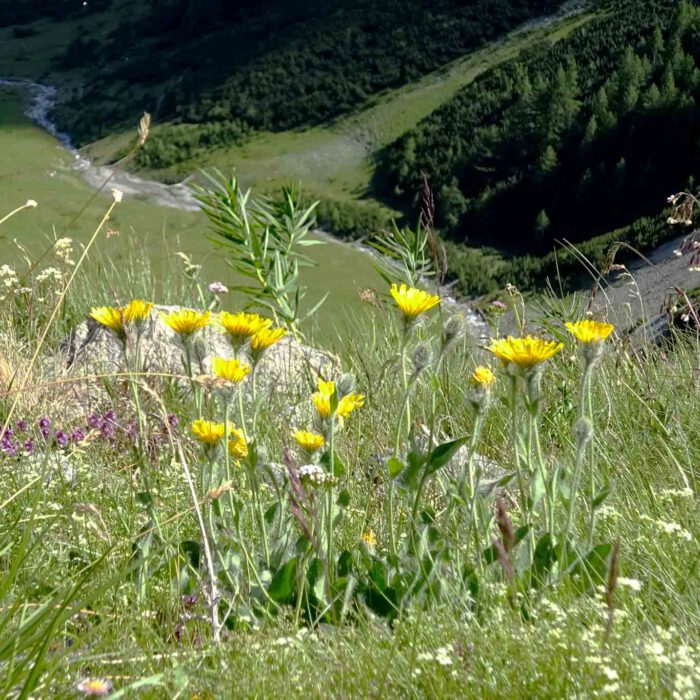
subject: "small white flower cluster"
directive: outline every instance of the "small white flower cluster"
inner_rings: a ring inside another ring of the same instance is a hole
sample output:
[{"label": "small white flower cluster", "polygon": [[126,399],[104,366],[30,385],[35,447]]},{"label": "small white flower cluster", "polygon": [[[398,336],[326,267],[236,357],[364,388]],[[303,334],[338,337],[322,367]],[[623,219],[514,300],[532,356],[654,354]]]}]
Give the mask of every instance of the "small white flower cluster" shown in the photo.
[{"label": "small white flower cluster", "polygon": [[430,652],[422,652],[417,655],[417,661],[422,662],[435,662],[444,667],[451,666],[453,663],[453,659],[451,649],[447,646],[437,648],[434,653]]},{"label": "small white flower cluster", "polygon": [[14,294],[19,287],[19,279],[14,269],[7,264],[3,264],[0,268],[0,301],[5,299]]},{"label": "small white flower cluster", "polygon": [[52,267],[48,267],[43,270],[36,276],[35,281],[40,284],[49,281],[61,282],[63,279],[63,274],[58,268]]},{"label": "small white flower cluster", "polygon": [[633,592],[639,592],[643,586],[639,580],[630,578],[622,577],[618,577],[617,582],[618,586],[629,588]]},{"label": "small white flower cluster", "polygon": [[307,484],[313,487],[319,488],[327,486],[332,486],[335,482],[334,477],[326,472],[321,466],[313,464],[309,464],[299,467],[298,472],[299,477],[302,484]]},{"label": "small white flower cluster", "polygon": [[658,494],[658,498],[668,501],[671,501],[675,499],[692,499],[694,496],[694,491],[689,487],[685,487],[680,489],[663,489]]},{"label": "small white flower cluster", "polygon": [[73,241],[71,238],[65,237],[57,240],[54,245],[54,253],[57,260],[68,266],[74,266],[75,264],[71,257],[73,253],[73,246],[72,248]]},{"label": "small white flower cluster", "polygon": [[660,520],[656,520],[644,514],[640,514],[640,519],[646,522],[653,523],[663,534],[674,535],[683,540],[688,541],[692,541],[692,534],[678,523],[672,522],[668,522]]}]

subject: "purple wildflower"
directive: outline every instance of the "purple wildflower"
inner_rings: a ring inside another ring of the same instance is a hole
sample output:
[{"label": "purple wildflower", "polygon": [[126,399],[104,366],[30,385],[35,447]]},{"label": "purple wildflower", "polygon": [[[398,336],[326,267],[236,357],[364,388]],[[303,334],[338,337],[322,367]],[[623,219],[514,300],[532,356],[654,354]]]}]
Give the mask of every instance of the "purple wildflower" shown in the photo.
[{"label": "purple wildflower", "polygon": [[22,419],[18,419],[15,424],[15,427],[17,431],[21,433],[26,431],[27,427],[27,426],[26,422]]},{"label": "purple wildflower", "polygon": [[89,428],[94,429],[100,429],[102,421],[99,415],[93,413],[88,416],[87,423]]},{"label": "purple wildflower", "polygon": [[16,455],[18,450],[18,445],[8,440],[7,444],[4,440],[2,444],[2,449],[5,454],[11,457]]},{"label": "purple wildflower", "polygon": [[171,428],[177,428],[180,422],[178,417],[176,415],[172,414],[167,416],[167,421],[168,423]]},{"label": "purple wildflower", "polygon": [[128,422],[124,429],[126,437],[135,442],[138,436],[138,431],[136,423],[134,420]]},{"label": "purple wildflower", "polygon": [[28,455],[32,455],[34,452],[34,447],[33,442],[31,439],[27,439],[24,443],[23,447],[25,451]]},{"label": "purple wildflower", "polygon": [[39,420],[38,424],[41,434],[45,439],[49,437],[50,433],[50,429],[51,423],[50,419],[45,416]]},{"label": "purple wildflower", "polygon": [[208,289],[210,293],[217,294],[221,294],[228,293],[228,289],[222,282],[216,281],[209,284]]},{"label": "purple wildflower", "polygon": [[79,427],[72,430],[70,438],[73,443],[81,443],[85,438],[85,434],[84,430]]},{"label": "purple wildflower", "polygon": [[62,447],[66,446],[69,441],[69,437],[63,430],[59,430],[54,433],[54,438],[57,444]]}]

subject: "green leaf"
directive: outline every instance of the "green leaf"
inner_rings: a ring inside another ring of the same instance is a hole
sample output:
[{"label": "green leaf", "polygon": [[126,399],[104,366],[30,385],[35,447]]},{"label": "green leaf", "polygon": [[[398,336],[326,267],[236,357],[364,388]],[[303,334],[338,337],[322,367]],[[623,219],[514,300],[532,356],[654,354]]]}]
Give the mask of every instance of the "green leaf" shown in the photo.
[{"label": "green leaf", "polygon": [[612,486],[607,485],[600,491],[594,497],[591,502],[591,508],[594,510],[598,508],[607,498],[610,494],[612,490]]},{"label": "green leaf", "polygon": [[556,555],[551,534],[545,533],[538,541],[534,552],[532,570],[533,587],[538,587],[544,582],[546,575],[551,569],[556,559]]},{"label": "green leaf", "polygon": [[399,476],[406,466],[403,461],[396,457],[391,457],[387,462],[387,468],[390,478],[395,478]]},{"label": "green leaf", "polygon": [[608,559],[612,549],[612,545],[608,543],[604,543],[596,546],[587,553],[584,558],[579,560],[571,569],[571,573],[572,577],[579,577],[580,588],[584,591],[596,586],[605,584],[608,573]]},{"label": "green leaf", "polygon": [[296,557],[291,559],[281,568],[277,571],[269,585],[268,592],[271,599],[278,603],[289,603],[293,602],[293,597],[296,587],[296,581],[297,561]]},{"label": "green leaf", "polygon": [[432,474],[436,472],[446,465],[454,456],[460,448],[468,441],[469,437],[464,437],[440,445],[435,448],[430,455],[427,465],[427,473]]},{"label": "green leaf", "polygon": [[538,468],[530,482],[530,498],[533,506],[537,505],[546,494],[546,487],[543,476],[540,470]]},{"label": "green leaf", "polygon": [[332,468],[331,466],[330,450],[327,450],[322,456],[320,461],[328,473],[330,473],[337,478],[346,474],[346,467],[336,452],[334,456]]},{"label": "green leaf", "polygon": [[347,489],[343,489],[338,495],[337,501],[337,505],[345,509],[349,504],[351,499],[349,491]]}]

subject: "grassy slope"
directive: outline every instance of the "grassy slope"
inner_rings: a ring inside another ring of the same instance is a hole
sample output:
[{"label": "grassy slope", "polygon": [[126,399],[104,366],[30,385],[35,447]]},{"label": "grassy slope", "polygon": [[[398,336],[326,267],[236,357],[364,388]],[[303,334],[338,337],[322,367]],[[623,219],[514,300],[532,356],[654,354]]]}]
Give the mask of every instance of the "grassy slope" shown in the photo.
[{"label": "grassy slope", "polygon": [[[31,124],[23,114],[19,94],[0,89],[0,198],[3,214],[31,197],[39,202],[39,207],[14,218],[0,229],[0,241],[8,242],[16,238],[33,252],[41,250],[54,235],[66,235],[86,241],[109,204],[110,195],[99,195],[75,224],[64,234],[73,217],[91,197],[92,192],[70,166],[71,157],[53,138]],[[105,255],[117,263],[131,247],[145,248],[156,276],[175,251],[182,250],[193,256],[195,262],[204,264],[203,278],[206,282],[218,279],[231,284],[231,275],[221,256],[206,238],[206,223],[201,215],[153,205],[136,199],[126,199],[117,209],[108,228],[121,233],[106,242]],[[321,319],[328,319],[346,307],[358,307],[357,289],[377,286],[379,279],[369,257],[344,244],[331,242],[311,249],[312,257],[323,266],[306,271],[311,299],[318,299],[327,289],[332,279],[335,302],[322,312]],[[0,264],[19,259],[19,253],[13,245],[3,246],[0,255]],[[163,294],[168,290],[156,289],[154,293]]]},{"label": "grassy slope", "polygon": [[[94,573],[76,604],[90,609],[61,628],[47,658],[47,672],[35,697],[68,697],[74,684],[86,676],[108,677],[128,697],[293,697],[316,698],[341,697],[586,698],[696,698],[700,683],[700,601],[697,594],[698,481],[697,388],[693,380],[699,347],[688,337],[672,353],[651,349],[641,364],[620,342],[611,341],[598,372],[594,400],[598,442],[596,472],[598,484],[613,484],[612,494],[599,513],[597,541],[622,541],[621,576],[640,581],[639,593],[621,584],[616,593],[614,622],[609,640],[605,641],[606,610],[602,595],[573,596],[564,586],[550,589],[537,600],[534,617],[526,622],[508,601],[498,571],[491,568],[482,584],[482,608],[475,609],[464,589],[446,589],[447,603],[424,610],[418,603],[391,628],[372,616],[345,627],[324,626],[312,633],[295,629],[286,610],[268,624],[251,630],[242,625],[217,649],[209,643],[201,601],[192,612],[170,588],[163,569],[150,580],[146,603],[139,610],[133,601],[133,584],[123,571],[144,516],[129,500],[132,452],[114,450],[98,441],[72,456],[79,477],[73,485],[58,479],[13,496],[35,473],[15,465],[0,483],[1,510],[0,522],[17,533],[34,507],[41,526],[38,548],[9,592],[36,602],[59,576],[66,581],[79,570],[79,562],[93,560],[109,548],[108,561]],[[397,339],[358,325],[345,335],[340,352],[344,368],[355,371],[368,398],[366,407],[349,420],[337,443],[348,469],[361,475],[390,444],[402,394],[385,367],[395,358]],[[571,465],[581,368],[572,345],[546,365],[543,378],[543,444],[548,464]],[[439,421],[453,435],[469,434],[473,425],[463,378],[482,357],[473,346],[459,344],[436,386]],[[167,524],[167,542],[198,536],[182,481],[165,448],[158,476],[164,480],[157,504]],[[382,505],[364,479],[348,479],[352,505],[342,526],[342,542],[352,547],[368,523],[379,533],[381,554],[387,545],[381,531]],[[505,465],[513,453],[506,408],[496,399],[477,450]],[[275,396],[259,425],[272,456],[280,455],[284,396]],[[19,414],[33,420],[45,409],[62,428],[70,425],[56,410],[58,395],[37,406],[33,391],[23,394]],[[417,422],[424,422],[430,409],[430,381],[422,378],[414,398]],[[89,275],[77,303],[87,304],[102,281]],[[507,394],[507,379],[501,375],[494,391],[499,398]],[[393,316],[393,309],[374,311],[374,324]],[[128,413],[126,397],[115,406],[120,417]],[[177,403],[182,421],[196,414]],[[690,541],[669,526],[670,522],[690,533]],[[463,530],[455,534],[457,546],[465,546]],[[576,528],[585,533],[587,517],[581,517]],[[518,513],[509,500],[508,510],[517,521]],[[544,322],[561,327],[550,314]],[[139,276],[139,269],[126,269],[125,274]]]}]

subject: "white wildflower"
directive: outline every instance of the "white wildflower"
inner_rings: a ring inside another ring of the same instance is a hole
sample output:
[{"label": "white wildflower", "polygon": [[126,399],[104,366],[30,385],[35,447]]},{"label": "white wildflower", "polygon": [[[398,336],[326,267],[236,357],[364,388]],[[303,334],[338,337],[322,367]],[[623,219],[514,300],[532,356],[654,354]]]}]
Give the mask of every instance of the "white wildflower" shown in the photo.
[{"label": "white wildflower", "polygon": [[54,245],[54,253],[56,258],[65,265],[74,266],[75,262],[71,258],[73,251],[73,246],[72,248],[73,240],[70,238],[59,238]]},{"label": "white wildflower", "polygon": [[36,208],[38,205],[38,204],[35,200],[31,199],[29,199],[25,204],[26,207],[32,208]]},{"label": "white wildflower", "polygon": [[123,199],[123,192],[120,190],[116,188],[112,188],[111,192],[115,203],[121,203]]},{"label": "white wildflower", "polygon": [[633,591],[637,592],[641,590],[642,585],[640,581],[636,579],[622,577],[618,577],[617,581],[618,585],[626,587]]},{"label": "white wildflower", "polygon": [[619,679],[619,676],[616,670],[611,668],[607,666],[602,666],[602,672],[609,681],[614,681]]}]

